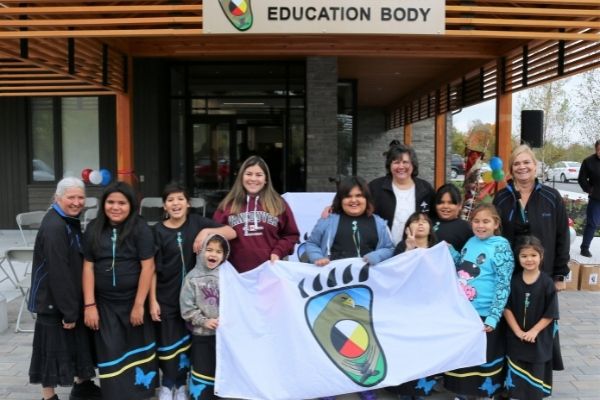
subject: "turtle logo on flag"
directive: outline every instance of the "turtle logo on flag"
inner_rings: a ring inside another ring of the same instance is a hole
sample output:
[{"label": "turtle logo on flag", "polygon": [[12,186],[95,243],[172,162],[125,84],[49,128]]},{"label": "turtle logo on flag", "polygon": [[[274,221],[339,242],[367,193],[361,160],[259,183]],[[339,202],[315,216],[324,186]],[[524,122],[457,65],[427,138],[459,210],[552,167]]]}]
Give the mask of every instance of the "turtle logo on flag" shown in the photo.
[{"label": "turtle logo on flag", "polygon": [[[377,339],[373,325],[372,313],[373,293],[367,285],[356,285],[337,288],[322,292],[319,273],[313,283],[313,289],[319,293],[309,298],[305,308],[305,316],[309,327],[314,337],[322,349],[336,366],[340,370],[355,383],[364,387],[371,387],[379,383],[385,378],[387,369],[385,356]],[[330,271],[327,284],[331,288],[336,286],[335,268]],[[351,266],[347,266],[344,275],[344,281],[351,279]],[[368,264],[361,270],[361,278],[368,278]],[[302,297],[308,297],[303,287],[304,280],[299,286]]]},{"label": "turtle logo on flag", "polygon": [[223,12],[233,26],[240,31],[245,31],[251,28],[253,23],[253,15],[251,5],[251,0],[219,0],[220,5]]}]

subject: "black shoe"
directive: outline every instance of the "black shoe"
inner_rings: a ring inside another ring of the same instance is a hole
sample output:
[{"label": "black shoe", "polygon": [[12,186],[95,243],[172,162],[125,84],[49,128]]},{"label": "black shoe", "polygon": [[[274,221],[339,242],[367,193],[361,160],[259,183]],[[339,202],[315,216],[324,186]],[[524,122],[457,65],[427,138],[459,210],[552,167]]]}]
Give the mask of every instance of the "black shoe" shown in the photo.
[{"label": "black shoe", "polygon": [[91,380],[87,380],[78,384],[76,383],[74,384],[69,397],[69,400],[102,400],[101,389]]},{"label": "black shoe", "polygon": [[580,254],[585,257],[589,257],[588,258],[592,257],[592,255],[589,250],[588,248],[581,248]]}]

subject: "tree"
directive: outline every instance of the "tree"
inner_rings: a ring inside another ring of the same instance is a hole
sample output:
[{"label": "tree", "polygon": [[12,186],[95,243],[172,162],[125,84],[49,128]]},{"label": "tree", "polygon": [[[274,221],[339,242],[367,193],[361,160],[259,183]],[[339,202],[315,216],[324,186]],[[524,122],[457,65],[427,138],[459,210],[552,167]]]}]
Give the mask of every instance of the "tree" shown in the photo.
[{"label": "tree", "polygon": [[600,68],[586,72],[582,74],[582,80],[577,89],[577,101],[576,101],[578,112],[577,121],[580,129],[579,135],[592,145],[596,140],[600,139]]}]

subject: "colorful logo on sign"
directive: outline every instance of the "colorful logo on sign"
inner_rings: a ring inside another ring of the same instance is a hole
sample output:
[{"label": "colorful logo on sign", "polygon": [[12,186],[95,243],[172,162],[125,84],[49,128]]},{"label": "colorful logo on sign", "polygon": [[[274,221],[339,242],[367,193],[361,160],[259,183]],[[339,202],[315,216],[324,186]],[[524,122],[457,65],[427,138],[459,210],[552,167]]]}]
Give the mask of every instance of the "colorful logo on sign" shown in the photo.
[{"label": "colorful logo on sign", "polygon": [[[337,288],[319,293],[309,298],[305,308],[305,316],[309,327],[315,339],[326,354],[335,365],[340,370],[355,383],[364,387],[371,387],[379,383],[385,378],[387,369],[385,356],[375,334],[372,316],[373,292],[367,285],[353,285]],[[337,286],[335,276],[335,268],[328,275],[327,286],[331,288]],[[322,286],[319,281],[321,275],[317,275],[313,284],[313,289],[318,292],[322,291]],[[369,266],[365,265],[360,275],[362,279],[366,280]],[[351,273],[349,265],[344,273],[344,283],[349,283],[346,279]],[[301,281],[299,287],[302,297],[308,297]]]},{"label": "colorful logo on sign", "polygon": [[245,31],[251,28],[253,23],[253,16],[251,4],[251,0],[219,0],[220,5],[223,12],[233,26],[240,31]]}]

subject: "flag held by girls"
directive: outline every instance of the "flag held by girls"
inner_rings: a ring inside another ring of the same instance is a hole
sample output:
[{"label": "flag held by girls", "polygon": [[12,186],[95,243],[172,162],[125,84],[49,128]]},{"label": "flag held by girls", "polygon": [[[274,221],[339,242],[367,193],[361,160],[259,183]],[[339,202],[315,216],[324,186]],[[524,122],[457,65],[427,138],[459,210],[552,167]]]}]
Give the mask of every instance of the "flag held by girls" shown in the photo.
[{"label": "flag held by girls", "polygon": [[277,400],[321,397],[390,386],[450,370],[484,363],[486,343],[481,320],[458,286],[454,265],[445,242],[429,249],[417,249],[394,257],[375,266],[368,266],[359,258],[337,260],[324,267],[295,262],[266,263],[253,270],[239,275],[228,262],[220,268],[220,321],[217,337],[216,395],[231,398]]}]

